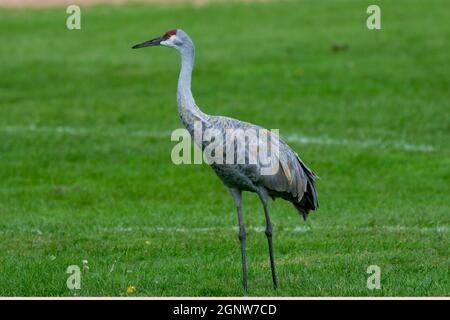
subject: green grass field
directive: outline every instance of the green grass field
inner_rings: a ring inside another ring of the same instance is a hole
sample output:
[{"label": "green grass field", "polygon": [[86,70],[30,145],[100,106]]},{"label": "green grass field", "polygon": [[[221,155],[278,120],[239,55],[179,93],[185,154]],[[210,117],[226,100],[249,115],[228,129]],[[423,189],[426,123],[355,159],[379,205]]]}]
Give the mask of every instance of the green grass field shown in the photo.
[{"label": "green grass field", "polygon": [[[225,115],[279,130],[281,134],[321,178],[318,183],[320,207],[305,224],[288,202],[270,202],[274,233],[274,245],[280,289],[272,290],[262,207],[254,194],[244,194],[244,212],[248,234],[248,276],[250,296],[449,296],[450,148],[449,143],[450,5],[449,1],[354,1],[303,1],[257,4],[225,4],[202,6],[98,6],[82,8],[82,30],[69,32],[65,27],[66,9],[0,10],[0,296],[242,296],[240,247],[237,235],[237,218],[231,196],[207,165],[176,166],[171,163],[171,130],[181,127],[175,97],[179,66],[178,53],[163,47],[134,51],[131,45],[155,37],[172,28],[184,28],[195,41],[197,51],[192,90],[198,103],[206,113]],[[87,259],[89,270],[82,271],[82,289],[71,291],[66,286],[68,265],[81,265]],[[366,27],[366,6],[375,3],[382,7],[382,31],[369,31]],[[380,266],[382,290],[369,290],[366,285],[368,265]],[[346,44],[349,49],[335,52],[331,49],[334,44]],[[137,292],[127,293],[127,287],[134,286]]]}]

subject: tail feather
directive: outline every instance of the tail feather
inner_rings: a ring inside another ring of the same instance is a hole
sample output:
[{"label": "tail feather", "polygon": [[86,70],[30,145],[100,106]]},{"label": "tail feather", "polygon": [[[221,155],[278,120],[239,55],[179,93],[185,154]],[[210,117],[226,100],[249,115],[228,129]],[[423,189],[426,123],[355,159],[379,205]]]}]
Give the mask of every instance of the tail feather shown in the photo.
[{"label": "tail feather", "polygon": [[292,201],[293,205],[299,212],[302,216],[304,220],[306,220],[310,211],[316,210],[319,206],[317,193],[315,185],[315,180],[317,177],[315,173],[311,170],[299,159],[299,161],[306,175],[307,179],[307,185],[306,190],[302,197],[300,201]]},{"label": "tail feather", "polygon": [[300,204],[301,203],[293,202],[292,203],[294,206],[302,216],[305,221],[306,221],[307,218],[309,213],[309,210],[304,209]]}]

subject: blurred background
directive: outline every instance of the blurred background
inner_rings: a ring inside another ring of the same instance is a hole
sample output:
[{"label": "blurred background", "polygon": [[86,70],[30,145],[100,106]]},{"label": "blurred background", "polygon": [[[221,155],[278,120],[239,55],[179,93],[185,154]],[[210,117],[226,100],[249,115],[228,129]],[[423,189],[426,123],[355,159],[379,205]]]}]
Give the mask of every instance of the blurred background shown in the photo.
[{"label": "blurred background", "polygon": [[[357,295],[412,296],[448,295],[450,158],[449,146],[450,2],[442,0],[356,1],[132,1],[0,0],[0,295],[53,295],[135,295],[220,296],[241,295],[240,253],[235,210],[230,195],[207,165],[173,165],[170,156],[173,145],[169,133],[182,126],[177,113],[176,87],[180,63],[178,53],[166,48],[131,50],[132,45],[159,36],[172,28],[183,28],[196,44],[196,64],[193,76],[193,92],[197,103],[206,113],[229,116],[277,130],[317,174],[320,208],[304,223],[290,204],[279,201],[270,204],[274,229],[274,243],[280,286],[279,291],[272,291],[263,215],[257,196],[245,195],[244,214],[247,226],[249,288],[252,295],[308,296],[353,296]],[[83,268],[82,290],[68,290],[66,269],[70,265],[80,265],[87,259],[89,268]],[[379,265],[382,273],[382,289],[370,290],[366,287],[368,265]],[[80,30],[66,29],[68,3],[81,6]],[[381,30],[367,29],[367,6],[374,4],[381,8]]]},{"label": "blurred background", "polygon": [[132,3],[153,4],[164,4],[168,5],[177,4],[186,4],[201,5],[213,3],[240,2],[263,2],[268,0],[233,0],[229,1],[225,0],[80,0],[76,1],[66,0],[1,0],[0,5],[14,7],[34,7],[57,6],[69,5],[74,4],[78,5],[101,4],[128,4]]}]

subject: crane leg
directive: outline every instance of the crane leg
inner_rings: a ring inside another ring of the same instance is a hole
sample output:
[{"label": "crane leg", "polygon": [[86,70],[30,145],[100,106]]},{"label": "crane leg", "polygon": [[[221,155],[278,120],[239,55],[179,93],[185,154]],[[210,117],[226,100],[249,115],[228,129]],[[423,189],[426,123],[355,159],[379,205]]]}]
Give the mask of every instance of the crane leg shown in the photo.
[{"label": "crane leg", "polygon": [[244,293],[246,294],[248,293],[247,286],[247,282],[246,259],[246,233],[243,219],[242,210],[242,194],[241,190],[230,188],[230,191],[233,197],[237,210],[239,226],[239,238],[241,245],[242,266],[243,278],[243,285]]},{"label": "crane leg", "polygon": [[267,237],[268,241],[269,251],[271,269],[272,275],[273,285],[274,289],[277,289],[277,280],[275,268],[275,264],[273,252],[272,235],[272,226],[269,215],[268,206],[268,197],[267,192],[265,189],[261,189],[257,192],[263,205],[265,215],[266,223],[266,228],[265,233]]}]

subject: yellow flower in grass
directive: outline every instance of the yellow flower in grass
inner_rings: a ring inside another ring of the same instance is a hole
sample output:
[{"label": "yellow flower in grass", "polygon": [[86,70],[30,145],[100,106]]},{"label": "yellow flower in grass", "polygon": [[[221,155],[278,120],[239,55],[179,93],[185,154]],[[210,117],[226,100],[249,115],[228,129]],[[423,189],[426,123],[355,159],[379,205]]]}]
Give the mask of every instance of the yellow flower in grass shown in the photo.
[{"label": "yellow flower in grass", "polygon": [[129,294],[136,292],[136,288],[133,286],[128,286],[127,291],[128,295]]}]

